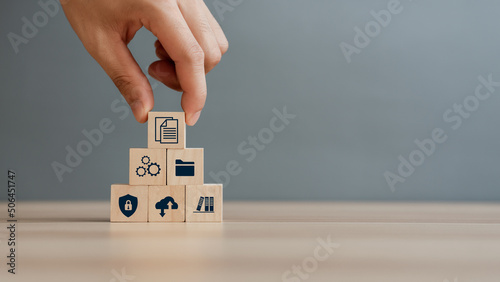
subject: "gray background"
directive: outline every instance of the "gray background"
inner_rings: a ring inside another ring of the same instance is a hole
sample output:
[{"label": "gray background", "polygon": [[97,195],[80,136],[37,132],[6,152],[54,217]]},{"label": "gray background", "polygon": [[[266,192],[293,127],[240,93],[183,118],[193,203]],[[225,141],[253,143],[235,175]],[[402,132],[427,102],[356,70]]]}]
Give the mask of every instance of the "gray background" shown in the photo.
[{"label": "gray background", "polygon": [[[230,41],[230,49],[221,62],[208,76],[209,97],[199,124],[187,130],[187,146],[205,148],[205,182],[212,182],[208,172],[224,170],[228,161],[237,160],[243,171],[232,178],[225,190],[226,200],[422,200],[444,201],[467,200],[500,201],[499,177],[500,135],[498,128],[500,100],[500,89],[487,100],[455,131],[441,117],[446,110],[473,93],[480,75],[491,75],[500,82],[498,14],[500,1],[401,1],[403,9],[360,54],[353,55],[351,63],[347,63],[339,47],[342,41],[353,45],[354,27],[362,27],[373,19],[369,11],[386,9],[388,1],[325,1],[245,0],[231,11],[216,16]],[[22,17],[31,18],[40,8],[36,1],[2,1],[0,5],[1,65],[0,85],[1,179],[6,187],[6,170],[13,167],[17,172],[18,200],[96,199],[107,200],[111,183],[128,183],[128,148],[147,146],[146,125],[138,124],[131,114],[122,121],[109,107],[121,95],[99,66],[87,53],[67,22],[62,10],[15,54],[7,38],[9,31],[21,35]],[[400,154],[405,157],[417,147],[412,140],[428,138],[435,127],[441,127],[449,137],[404,183],[397,183],[395,193],[390,190],[382,174],[387,170],[395,172]],[[116,128],[88,157],[59,183],[51,167],[53,161],[64,162],[67,144],[73,148],[83,139],[82,130],[96,128],[103,117],[111,119]],[[253,161],[249,162],[236,150],[238,145],[267,126],[273,115],[272,109],[284,107],[297,116]],[[129,46],[144,70],[154,59],[153,36],[143,28]],[[180,94],[159,85],[155,90],[155,111],[180,111]],[[0,200],[6,199],[6,189],[1,189]],[[208,7],[214,12],[212,0],[207,2]]]}]

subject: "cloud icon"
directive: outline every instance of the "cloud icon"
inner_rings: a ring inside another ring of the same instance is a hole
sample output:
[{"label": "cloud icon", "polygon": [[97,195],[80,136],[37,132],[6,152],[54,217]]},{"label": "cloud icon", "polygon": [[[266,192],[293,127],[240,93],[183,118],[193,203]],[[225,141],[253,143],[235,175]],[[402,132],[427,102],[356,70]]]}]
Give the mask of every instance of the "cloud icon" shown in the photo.
[{"label": "cloud icon", "polygon": [[164,210],[165,209],[178,209],[178,205],[175,201],[171,196],[168,196],[166,197],[155,204],[155,208],[158,209]]}]

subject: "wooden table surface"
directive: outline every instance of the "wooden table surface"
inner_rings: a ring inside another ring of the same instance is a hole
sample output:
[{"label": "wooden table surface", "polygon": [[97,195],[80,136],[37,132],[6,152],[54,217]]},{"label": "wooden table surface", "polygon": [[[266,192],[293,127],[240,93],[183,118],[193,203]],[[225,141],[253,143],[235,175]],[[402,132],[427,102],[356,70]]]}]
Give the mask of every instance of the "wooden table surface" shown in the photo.
[{"label": "wooden table surface", "polygon": [[[198,281],[343,281],[364,281],[473,282],[500,281],[500,203],[354,203],[314,202],[224,202],[224,223],[109,223],[109,204],[104,202],[19,202],[18,207],[18,220],[16,228],[17,256],[16,275],[8,274],[6,265],[8,230],[4,210],[0,235],[0,281]],[[6,203],[0,203],[0,207],[6,207]]]}]

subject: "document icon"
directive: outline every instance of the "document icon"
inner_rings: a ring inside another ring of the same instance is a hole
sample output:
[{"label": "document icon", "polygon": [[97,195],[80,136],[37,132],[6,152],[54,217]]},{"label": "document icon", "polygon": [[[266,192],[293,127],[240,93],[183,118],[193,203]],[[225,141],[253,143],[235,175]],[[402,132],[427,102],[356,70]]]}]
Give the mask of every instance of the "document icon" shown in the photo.
[{"label": "document icon", "polygon": [[174,119],[173,117],[155,117],[155,141],[161,144],[178,144],[178,119]]},{"label": "document icon", "polygon": [[180,159],[176,159],[175,164],[176,164],[175,171],[175,176],[194,176],[195,174],[195,166],[194,168],[195,163],[194,161],[192,162],[185,162]]}]

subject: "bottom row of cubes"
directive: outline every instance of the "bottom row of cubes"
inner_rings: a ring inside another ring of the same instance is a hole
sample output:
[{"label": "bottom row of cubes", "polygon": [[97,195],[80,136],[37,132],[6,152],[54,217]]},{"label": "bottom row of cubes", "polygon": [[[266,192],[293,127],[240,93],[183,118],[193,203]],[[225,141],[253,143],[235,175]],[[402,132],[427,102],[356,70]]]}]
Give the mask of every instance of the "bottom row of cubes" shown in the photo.
[{"label": "bottom row of cubes", "polygon": [[122,184],[113,184],[111,187],[111,208],[110,221],[113,222],[211,222],[221,222],[223,212],[222,184],[184,185],[150,186],[137,186]]}]

